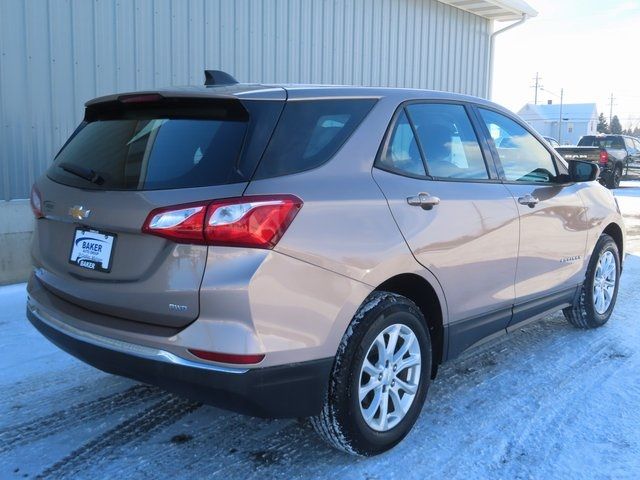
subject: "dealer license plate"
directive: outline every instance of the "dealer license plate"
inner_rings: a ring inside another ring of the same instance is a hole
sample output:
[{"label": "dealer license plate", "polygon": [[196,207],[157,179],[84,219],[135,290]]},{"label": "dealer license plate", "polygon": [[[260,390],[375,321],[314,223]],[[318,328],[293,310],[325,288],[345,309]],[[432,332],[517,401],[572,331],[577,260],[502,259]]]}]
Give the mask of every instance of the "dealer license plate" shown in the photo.
[{"label": "dealer license plate", "polygon": [[74,239],[71,251],[69,262],[83,268],[105,272],[109,272],[111,268],[111,264],[116,235],[94,230],[89,230],[77,228],[75,232]]}]

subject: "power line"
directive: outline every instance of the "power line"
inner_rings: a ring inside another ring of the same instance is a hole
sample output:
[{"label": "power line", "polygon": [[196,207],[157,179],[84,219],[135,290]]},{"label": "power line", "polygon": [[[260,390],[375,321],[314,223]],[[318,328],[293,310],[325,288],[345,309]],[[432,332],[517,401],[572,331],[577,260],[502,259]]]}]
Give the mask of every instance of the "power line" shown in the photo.
[{"label": "power line", "polygon": [[560,95],[554,92],[550,91],[546,89],[541,86],[540,85],[539,89],[550,94],[556,97],[559,97]]}]

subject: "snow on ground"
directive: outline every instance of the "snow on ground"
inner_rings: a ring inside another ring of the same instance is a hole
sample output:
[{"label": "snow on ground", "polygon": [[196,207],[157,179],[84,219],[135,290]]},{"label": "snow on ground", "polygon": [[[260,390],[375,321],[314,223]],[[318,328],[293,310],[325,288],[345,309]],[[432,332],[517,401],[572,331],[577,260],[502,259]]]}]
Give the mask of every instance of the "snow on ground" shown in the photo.
[{"label": "snow on ground", "polygon": [[158,478],[352,478],[356,479],[401,478],[638,478],[640,474],[640,331],[637,320],[640,309],[640,182],[625,182],[617,194],[628,224],[630,247],[615,312],[607,326],[592,332],[572,329],[558,313],[444,366],[432,386],[423,412],[410,436],[394,450],[376,458],[359,459],[334,451],[319,441],[307,424],[291,420],[265,421],[199,405],[146,386],[94,370],[55,348],[37,333],[25,319],[25,284],[0,287],[0,478]]}]

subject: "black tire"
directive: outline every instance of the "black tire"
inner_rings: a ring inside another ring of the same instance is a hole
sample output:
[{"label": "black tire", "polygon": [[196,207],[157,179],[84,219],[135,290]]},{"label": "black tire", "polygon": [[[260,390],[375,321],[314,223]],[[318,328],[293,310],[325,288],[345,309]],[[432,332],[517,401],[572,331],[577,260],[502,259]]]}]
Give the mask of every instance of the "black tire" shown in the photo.
[{"label": "black tire", "polygon": [[[578,328],[587,329],[597,328],[602,326],[608,321],[615,306],[619,286],[621,269],[620,256],[618,248],[613,238],[604,233],[599,239],[595,247],[588,266],[584,282],[575,304],[571,307],[566,308],[562,311],[569,323]],[[594,284],[597,265],[600,258],[607,251],[612,252],[615,259],[616,278],[613,296],[610,304],[606,311],[599,313],[596,309],[594,303]]]},{"label": "black tire", "polygon": [[[312,425],[318,434],[333,447],[351,454],[366,456],[376,455],[390,449],[400,442],[410,431],[419,415],[425,400],[430,381],[432,352],[429,334],[424,317],[418,307],[410,300],[402,296],[387,292],[378,291],[372,293],[363,303],[351,322],[339,346],[323,408],[320,414],[310,419]],[[367,352],[375,339],[384,329],[395,324],[405,324],[412,330],[420,346],[421,366],[417,390],[413,401],[406,414],[397,425],[387,431],[376,431],[367,424],[361,411],[358,393],[360,382],[360,371]]]},{"label": "black tire", "polygon": [[614,188],[616,189],[620,187],[621,179],[622,181],[623,171],[623,166],[619,164],[615,171],[614,176]]},{"label": "black tire", "polygon": [[609,175],[606,182],[606,187],[610,189],[615,189],[619,188],[623,173],[623,169],[621,165],[616,165],[613,170]]}]

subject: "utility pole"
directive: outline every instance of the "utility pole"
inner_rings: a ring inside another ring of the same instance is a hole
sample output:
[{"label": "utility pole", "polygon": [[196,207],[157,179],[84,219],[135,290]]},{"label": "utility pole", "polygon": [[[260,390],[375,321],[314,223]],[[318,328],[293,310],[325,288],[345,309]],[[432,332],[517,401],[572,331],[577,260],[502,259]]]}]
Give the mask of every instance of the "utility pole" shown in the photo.
[{"label": "utility pole", "polygon": [[613,111],[614,101],[615,99],[613,93],[612,93],[610,97],[610,110],[609,123],[609,127],[610,127],[613,115]]},{"label": "utility pole", "polygon": [[561,146],[562,144],[562,130],[563,110],[563,88],[561,88],[560,97],[560,113],[559,117],[558,138],[558,142]]},{"label": "utility pole", "polygon": [[535,84],[531,87],[535,89],[534,100],[534,104],[537,105],[538,101],[538,90],[543,88],[542,87],[541,83],[542,78],[539,77],[539,73],[537,71],[534,80]]}]

